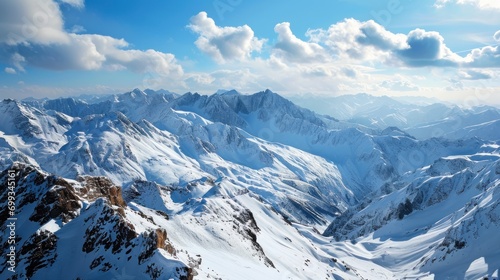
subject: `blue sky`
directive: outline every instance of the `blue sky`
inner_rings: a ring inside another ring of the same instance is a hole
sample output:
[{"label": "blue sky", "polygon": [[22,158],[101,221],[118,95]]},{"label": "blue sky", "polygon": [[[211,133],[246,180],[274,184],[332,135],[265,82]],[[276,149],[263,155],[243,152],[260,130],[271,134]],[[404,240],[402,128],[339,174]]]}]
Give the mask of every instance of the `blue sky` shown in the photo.
[{"label": "blue sky", "polygon": [[233,88],[248,94],[268,88],[286,96],[331,96],[364,92],[379,95],[400,96],[404,95],[434,97],[473,105],[480,104],[500,104],[498,96],[500,70],[500,2],[493,0],[385,0],[381,1],[337,0],[293,1],[201,0],[90,1],[76,0],[1,0],[0,5],[0,97],[52,97],[94,93],[99,94],[129,91],[133,88],[163,88],[180,93],[195,91],[209,94],[220,88]]}]

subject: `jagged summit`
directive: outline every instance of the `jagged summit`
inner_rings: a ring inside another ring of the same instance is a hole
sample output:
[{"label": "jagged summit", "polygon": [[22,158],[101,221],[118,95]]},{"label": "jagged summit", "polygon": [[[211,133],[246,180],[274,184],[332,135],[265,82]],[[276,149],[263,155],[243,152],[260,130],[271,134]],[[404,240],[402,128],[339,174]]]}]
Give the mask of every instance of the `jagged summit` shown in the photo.
[{"label": "jagged summit", "polygon": [[[161,219],[166,220],[168,216],[159,216],[156,222],[145,212],[131,209],[123,199],[120,187],[113,185],[111,181],[103,177],[79,177],[77,181],[50,175],[32,166],[19,163],[15,163],[0,174],[0,185],[6,186],[12,171],[15,176],[15,183],[18,196],[16,228],[17,265],[14,273],[7,271],[4,265],[0,271],[2,275],[10,275],[14,278],[44,279],[48,274],[52,277],[78,279],[89,277],[102,279],[119,277],[126,268],[128,277],[153,279],[163,276],[174,277],[178,279],[192,279],[194,271],[175,257],[176,249],[172,247],[165,230],[158,225]],[[4,188],[0,194],[2,198],[0,218],[0,223],[5,224],[8,216],[7,197],[8,189]],[[8,243],[4,234],[1,238],[2,244]]]},{"label": "jagged summit", "polygon": [[240,95],[241,93],[234,89],[228,90],[221,89],[217,90],[214,94],[215,95]]}]

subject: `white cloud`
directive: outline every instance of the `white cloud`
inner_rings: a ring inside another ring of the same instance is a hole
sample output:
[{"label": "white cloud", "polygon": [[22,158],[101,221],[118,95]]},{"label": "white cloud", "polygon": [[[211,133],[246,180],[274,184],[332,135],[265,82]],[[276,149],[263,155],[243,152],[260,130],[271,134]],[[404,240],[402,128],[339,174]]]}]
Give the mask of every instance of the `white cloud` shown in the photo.
[{"label": "white cloud", "polygon": [[[347,61],[358,64],[375,63],[382,63],[388,66],[422,67],[426,66],[441,67],[500,67],[500,47],[488,46],[472,50],[466,57],[460,56],[447,47],[444,39],[438,32],[425,30],[417,28],[411,31],[406,35],[393,33],[387,30],[382,26],[371,20],[363,22],[353,19],[345,19],[345,20],[332,25],[327,30],[321,29],[309,30],[307,34],[310,38],[310,42],[302,42],[307,45],[313,43],[325,48],[331,58],[337,61]],[[500,31],[494,34],[495,39],[500,38]]]},{"label": "white cloud", "polygon": [[84,0],[59,0],[62,2],[70,5],[77,8],[81,8],[80,9],[84,7]]},{"label": "white cloud", "polygon": [[419,87],[407,80],[399,78],[400,79],[387,80],[383,81],[380,85],[382,87],[390,90],[393,91],[399,92],[404,91],[418,91]]},{"label": "white cloud", "polygon": [[497,0],[437,0],[435,3],[435,7],[440,8],[444,7],[446,4],[451,2],[454,3],[461,5],[473,5],[480,9],[485,10],[493,9],[500,10],[500,2]]},{"label": "white cloud", "polygon": [[[183,74],[182,68],[177,62],[173,54],[159,52],[154,50],[140,50],[128,49],[128,44],[125,40],[96,34],[81,34],[69,33],[64,30],[62,15],[58,4],[52,0],[36,1],[26,0],[0,1],[0,45],[4,44],[7,53],[10,53],[10,58],[4,57],[19,71],[24,71],[24,64],[54,70],[96,70],[100,69],[115,70],[127,69],[133,71],[142,73],[151,72],[156,72],[165,77],[176,78]],[[79,7],[83,7],[83,1],[64,1],[67,3]]]},{"label": "white cloud", "polygon": [[86,30],[83,26],[79,25],[73,25],[71,29],[70,30],[71,33],[82,33],[86,31]]},{"label": "white cloud", "polygon": [[374,21],[370,20],[360,24],[359,29],[361,32],[361,34],[357,35],[356,40],[359,43],[365,45],[371,45],[376,47],[377,49],[384,50],[402,49],[408,47],[405,35],[401,34],[395,34],[388,31],[382,26]]},{"label": "white cloud", "polygon": [[474,49],[466,56],[466,66],[473,67],[500,67],[500,47],[498,46],[492,47],[494,46],[486,46],[486,47]]},{"label": "white cloud", "polygon": [[350,18],[331,25],[328,29],[316,29],[310,30],[306,33],[310,38],[311,42],[314,42],[324,46],[335,59],[349,59],[359,61],[376,61],[383,62],[387,57],[387,51],[397,48],[403,48],[405,45],[405,36],[402,34],[394,34],[388,31],[382,26],[372,21],[361,22],[355,19]]},{"label": "white cloud", "polygon": [[16,52],[17,53],[12,54],[11,59],[12,64],[13,64],[18,71],[25,72],[24,66],[22,65],[26,62],[25,57]]},{"label": "white cloud", "polygon": [[[250,92],[264,88],[269,88],[287,94],[302,92],[313,92],[321,94],[367,92],[384,94],[388,93],[401,94],[417,91],[421,94],[427,93],[431,95],[436,92],[429,89],[428,83],[439,84],[443,87],[447,86],[448,77],[426,79],[424,83],[411,77],[417,74],[424,75],[429,71],[425,66],[435,69],[443,69],[444,73],[462,67],[466,68],[473,67],[470,62],[480,63],[475,59],[467,60],[453,52],[446,46],[444,38],[437,32],[415,29],[406,34],[394,33],[373,21],[362,22],[354,19],[347,19],[324,29],[309,30],[305,35],[307,39],[299,39],[292,31],[288,22],[275,25],[277,36],[269,58],[262,58],[223,60],[225,69],[207,73],[186,74],[185,85],[188,90],[206,89],[208,94],[220,88],[236,88],[244,92]],[[219,32],[228,27],[218,27],[210,18],[197,15],[211,24],[199,24],[190,26],[195,32],[214,38],[218,36],[208,34]],[[463,71],[470,76],[463,75],[461,79],[478,79],[484,71]],[[409,75],[394,75],[396,69],[404,69]],[[454,70],[455,87],[461,84]],[[218,46],[216,54],[220,55]],[[250,53],[242,56],[248,58]]]},{"label": "white cloud", "polygon": [[481,80],[490,79],[494,76],[491,73],[483,71],[475,70],[471,70],[473,69],[469,70],[461,71],[458,73],[458,75],[460,79],[471,80]]},{"label": "white cloud", "polygon": [[4,70],[5,73],[11,74],[15,74],[17,73],[15,69],[10,67],[6,67]]},{"label": "white cloud", "polygon": [[493,37],[494,39],[495,40],[499,42],[500,42],[500,30],[496,31]]},{"label": "white cloud", "polygon": [[191,30],[200,35],[194,44],[203,52],[209,55],[215,60],[220,63],[232,60],[242,60],[250,58],[252,52],[260,52],[265,40],[256,38],[252,29],[247,25],[235,27],[221,27],[217,26],[212,18],[209,18],[206,12],[201,12],[195,16],[192,17],[188,26]]},{"label": "white cloud", "polygon": [[328,57],[324,49],[319,44],[312,42],[306,42],[301,40],[295,36],[292,32],[290,28],[290,23],[285,22],[276,25],[274,29],[278,36],[278,40],[275,46],[274,54],[279,57],[281,57],[288,61],[292,62],[311,63],[309,62],[325,61]]},{"label": "white cloud", "polygon": [[16,45],[22,43],[26,44],[31,43],[41,44],[60,43],[68,42],[68,37],[63,28],[63,21],[61,12],[57,3],[51,0],[40,1],[22,0],[14,1],[0,1],[0,43],[5,43],[9,45]]},{"label": "white cloud", "polygon": [[408,47],[394,50],[399,57],[409,66],[454,66],[458,64],[462,58],[453,52],[445,45],[443,37],[437,32],[428,32],[422,29],[416,29],[409,32],[406,40]]}]

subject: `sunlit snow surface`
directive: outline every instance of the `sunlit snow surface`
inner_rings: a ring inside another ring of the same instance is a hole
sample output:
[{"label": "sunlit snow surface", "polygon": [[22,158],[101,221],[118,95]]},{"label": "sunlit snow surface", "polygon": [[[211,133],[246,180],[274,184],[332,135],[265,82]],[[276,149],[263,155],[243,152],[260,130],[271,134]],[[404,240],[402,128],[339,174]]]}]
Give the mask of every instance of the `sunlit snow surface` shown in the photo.
[{"label": "sunlit snow surface", "polygon": [[[498,112],[491,108],[463,111],[453,108],[443,112],[444,105],[431,105],[406,111],[404,103],[392,102],[390,108],[351,100],[351,107],[340,107],[336,117],[346,115],[348,120],[337,120],[308,111],[269,91],[247,96],[234,92],[205,96],[190,93],[178,96],[163,92],[135,91],[90,102],[70,99],[34,102],[2,101],[0,108],[0,163],[3,170],[17,160],[72,180],[84,175],[105,176],[122,187],[127,206],[124,217],[139,235],[163,227],[176,251],[175,257],[160,249],[154,259],[167,270],[182,264],[190,266],[196,271],[195,279],[420,279],[468,279],[497,278],[500,265],[500,248],[498,234],[500,227],[499,191],[500,177]],[[122,255],[105,255],[111,264],[123,268],[110,274],[77,265],[88,261],[80,249],[86,224],[84,220],[102,207],[96,202],[82,201],[81,215],[66,223],[52,219],[41,225],[27,222],[22,229],[27,237],[38,230],[51,232],[59,237],[58,257],[52,266],[39,273],[60,273],[64,266],[87,279],[124,279],[144,276],[141,266],[127,262]],[[34,210],[27,205],[20,214],[26,221]],[[361,108],[371,108],[371,125]],[[452,125],[454,130],[443,134],[442,130]],[[32,279],[45,279],[42,274],[35,274]],[[401,129],[384,126],[405,124]],[[429,138],[434,133],[447,138]],[[66,259],[77,261],[68,265]],[[158,210],[169,215],[167,219]]]}]

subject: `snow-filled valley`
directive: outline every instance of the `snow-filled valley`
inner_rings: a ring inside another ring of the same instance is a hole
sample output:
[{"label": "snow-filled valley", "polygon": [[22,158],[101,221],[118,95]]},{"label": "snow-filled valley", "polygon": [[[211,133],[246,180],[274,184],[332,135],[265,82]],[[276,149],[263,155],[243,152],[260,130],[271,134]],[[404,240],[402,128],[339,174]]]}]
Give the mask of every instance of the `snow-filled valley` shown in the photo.
[{"label": "snow-filled valley", "polygon": [[[500,264],[500,129],[500,110],[493,107],[461,108],[445,104],[410,105],[393,99],[358,95],[339,97],[328,115],[321,115],[298,106],[270,90],[247,95],[234,91],[221,91],[210,96],[191,93],[180,95],[171,92],[136,89],[128,93],[84,99],[74,98],[15,100],[0,101],[0,219],[2,231],[3,261],[7,263],[9,218],[16,218],[15,273],[4,266],[0,271],[1,279],[360,279],[498,279]],[[8,210],[10,174],[15,174],[15,213],[12,217]]]}]

